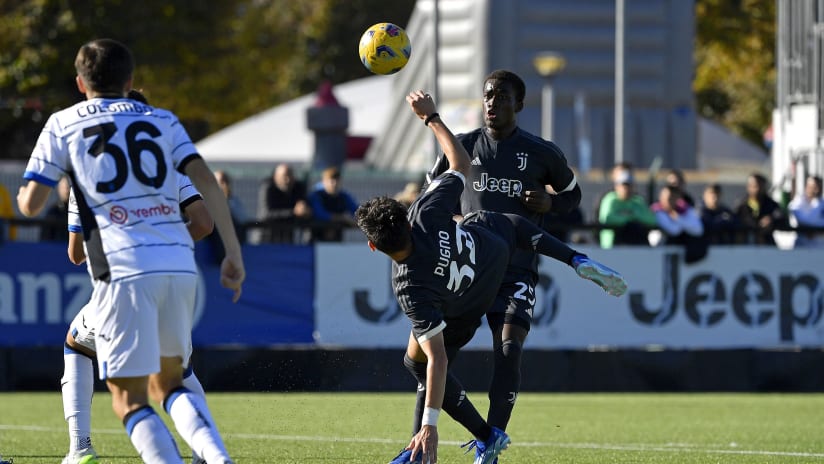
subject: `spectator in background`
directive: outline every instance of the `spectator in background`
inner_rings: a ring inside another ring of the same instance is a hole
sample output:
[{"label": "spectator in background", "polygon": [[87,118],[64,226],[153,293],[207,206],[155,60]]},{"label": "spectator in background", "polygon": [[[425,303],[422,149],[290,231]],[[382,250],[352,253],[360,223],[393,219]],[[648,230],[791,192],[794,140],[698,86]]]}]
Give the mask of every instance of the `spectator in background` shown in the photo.
[{"label": "spectator in background", "polygon": [[[824,201],[822,201],[822,178],[819,176],[809,176],[806,181],[804,191],[800,194],[795,196],[789,203],[788,208],[790,214],[791,224],[794,227],[815,227],[824,228]],[[824,232],[809,232],[799,231],[796,236],[795,247],[824,247]]]},{"label": "spectator in background", "polygon": [[[222,170],[216,170],[214,175],[218,185],[226,197],[232,221],[239,241],[242,246],[246,241],[246,230],[245,225],[247,218],[244,207],[237,197],[232,194],[232,180],[228,173]],[[210,245],[215,263],[220,264],[223,260],[225,253],[220,235],[216,227],[211,235],[208,236],[208,242]]]},{"label": "spectator in background", "polygon": [[787,218],[785,213],[778,203],[769,196],[767,178],[758,173],[748,175],[746,187],[746,197],[741,200],[735,209],[736,215],[741,225],[748,229],[739,234],[738,243],[777,246],[772,233],[776,228],[787,225]]},{"label": "spectator in background", "polygon": [[15,217],[15,212],[11,198],[11,197],[6,187],[0,184],[0,243],[6,240],[16,240],[16,227],[9,224],[6,220],[11,219]]},{"label": "spectator in background", "polygon": [[680,245],[684,247],[685,253],[685,262],[690,263],[698,261],[706,256],[708,244],[703,237],[704,230],[702,222],[696,210],[686,202],[680,189],[671,185],[666,185],[661,188],[658,201],[651,205],[651,209],[655,214],[658,226],[662,234],[662,245]]},{"label": "spectator in background", "polygon": [[610,248],[614,245],[648,245],[648,235],[649,229],[657,225],[656,216],[649,207],[643,197],[635,192],[631,166],[626,163],[620,163],[613,167],[612,175],[614,189],[606,193],[600,202],[598,214],[598,222],[602,225],[615,227],[615,229],[605,229],[600,232],[600,243],[602,248]]},{"label": "spectator in background", "polygon": [[710,244],[734,244],[738,222],[736,215],[728,206],[721,202],[722,188],[718,183],[708,184],[704,190],[702,197],[702,203],[699,209],[699,213],[704,229],[704,238]]},{"label": "spectator in background", "polygon": [[340,180],[341,174],[339,168],[331,167],[323,170],[320,186],[308,196],[309,202],[315,218],[327,226],[316,226],[313,234],[315,239],[321,241],[341,241],[343,236],[343,228],[355,225],[354,214],[358,206],[353,196],[340,188]]},{"label": "spectator in background", "polygon": [[271,177],[262,183],[258,195],[258,210],[257,219],[266,224],[261,233],[261,243],[293,243],[295,236],[299,234],[295,227],[298,220],[307,220],[311,218],[312,212],[306,197],[306,186],[303,182],[296,180],[292,169],[287,163],[281,163],[274,170]]},{"label": "spectator in background", "polygon": [[55,190],[58,196],[57,201],[46,211],[44,218],[50,222],[42,226],[41,231],[41,241],[67,241],[69,236],[68,233],[68,207],[70,188],[71,188],[68,177],[63,176],[58,183]]},{"label": "spectator in background", "polygon": [[672,169],[665,175],[665,185],[677,188],[681,191],[681,196],[690,206],[695,207],[695,202],[693,198],[686,189],[686,180],[683,171],[676,169]]}]

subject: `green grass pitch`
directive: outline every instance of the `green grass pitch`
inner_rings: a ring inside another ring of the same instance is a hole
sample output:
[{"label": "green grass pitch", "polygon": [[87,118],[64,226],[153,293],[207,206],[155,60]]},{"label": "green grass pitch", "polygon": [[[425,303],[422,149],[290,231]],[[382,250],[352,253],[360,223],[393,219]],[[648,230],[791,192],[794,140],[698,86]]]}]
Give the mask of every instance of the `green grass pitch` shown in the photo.
[{"label": "green grass pitch", "polygon": [[[824,463],[824,394],[556,394],[522,393],[509,427],[513,445],[500,457],[500,464],[553,463],[597,464],[612,463]],[[414,393],[209,393],[208,402],[234,460],[240,464],[267,463],[297,464],[368,463],[385,464],[408,442]],[[19,464],[59,463],[67,449],[68,442],[59,393],[0,393],[0,455]],[[122,427],[110,410],[110,396],[98,391],[93,402],[93,442],[104,463],[140,463]],[[439,463],[472,463],[473,455],[464,455],[459,445],[468,440],[470,436],[445,414],[439,422]],[[469,393],[481,412],[487,405],[484,393]],[[176,434],[182,456],[189,463],[189,450]]]}]

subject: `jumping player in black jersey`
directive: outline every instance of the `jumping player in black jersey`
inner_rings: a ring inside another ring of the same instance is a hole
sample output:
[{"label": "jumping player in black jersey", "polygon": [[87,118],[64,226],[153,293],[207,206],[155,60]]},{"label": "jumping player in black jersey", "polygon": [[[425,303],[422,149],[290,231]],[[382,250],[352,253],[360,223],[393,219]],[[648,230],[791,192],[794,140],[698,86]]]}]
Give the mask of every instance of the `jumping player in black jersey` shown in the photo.
[{"label": "jumping player in black jersey", "polygon": [[461,218],[454,217],[453,212],[460,199],[470,167],[470,156],[441,120],[429,95],[418,91],[408,95],[407,100],[415,113],[432,129],[449,162],[450,169],[431,181],[427,189],[408,209],[398,201],[387,197],[379,197],[366,202],[355,211],[357,224],[365,234],[370,248],[384,252],[393,260],[393,290],[412,327],[404,363],[419,383],[418,391],[424,398],[423,406],[416,412],[415,434],[407,447],[389,464],[415,462],[437,463],[437,420],[441,407],[476,437],[471,443],[476,449],[475,464],[490,464],[510,441],[505,431],[486,423],[468,399],[460,383],[448,370],[449,362],[473,336],[487,310],[495,299],[515,249],[519,248],[546,255],[573,266],[580,276],[594,281],[609,293],[618,296],[626,291],[626,283],[618,273],[573,250],[522,216],[478,211]]},{"label": "jumping player in black jersey", "polygon": [[[544,212],[567,213],[579,205],[581,198],[581,191],[561,149],[553,143],[520,129],[517,125],[517,113],[523,109],[525,86],[521,78],[508,70],[495,70],[486,77],[483,84],[483,105],[485,126],[468,133],[458,135],[457,139],[470,155],[471,163],[459,211],[463,214],[481,210],[518,214],[542,227]],[[490,403],[487,419],[490,424],[505,431],[520,388],[521,373],[520,369],[522,348],[530,328],[536,299],[535,290],[538,279],[536,254],[528,250],[516,250],[496,299],[487,316],[493,339],[494,365],[489,394]],[[447,157],[441,156],[426,178],[430,181],[452,167]],[[558,195],[549,195],[545,189],[548,184]]]}]

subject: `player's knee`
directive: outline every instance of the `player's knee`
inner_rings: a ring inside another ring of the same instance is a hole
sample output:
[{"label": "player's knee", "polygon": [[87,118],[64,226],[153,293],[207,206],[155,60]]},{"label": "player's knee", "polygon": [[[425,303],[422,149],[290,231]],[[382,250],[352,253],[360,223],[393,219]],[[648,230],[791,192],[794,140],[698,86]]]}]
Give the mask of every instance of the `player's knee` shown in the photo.
[{"label": "player's knee", "polygon": [[408,371],[412,374],[414,378],[420,382],[425,384],[427,363],[423,362],[418,362],[414,360],[405,353],[403,361],[404,365]]},{"label": "player's knee", "polygon": [[501,343],[500,348],[495,352],[496,363],[500,366],[514,370],[520,369],[522,350],[522,344],[516,340],[510,340],[505,340]]},{"label": "player's knee", "polygon": [[167,388],[159,382],[155,381],[149,383],[148,393],[150,398],[157,403],[161,403],[167,395]]},{"label": "player's knee", "polygon": [[162,403],[172,391],[182,387],[182,377],[180,372],[164,372],[162,369],[161,372],[150,377],[149,387],[148,389],[150,398],[158,403]]},{"label": "player's knee", "polygon": [[522,345],[519,341],[510,339],[508,340],[504,340],[501,345],[501,352],[503,356],[508,358],[515,357],[520,357],[522,350]]}]

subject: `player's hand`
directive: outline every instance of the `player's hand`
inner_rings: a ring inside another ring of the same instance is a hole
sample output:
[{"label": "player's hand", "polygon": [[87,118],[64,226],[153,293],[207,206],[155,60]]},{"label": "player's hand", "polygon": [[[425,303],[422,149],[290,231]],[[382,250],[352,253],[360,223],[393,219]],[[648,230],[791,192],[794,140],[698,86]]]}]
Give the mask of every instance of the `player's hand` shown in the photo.
[{"label": "player's hand", "polygon": [[222,286],[234,291],[232,302],[237,302],[241,296],[242,290],[242,284],[245,279],[245,271],[242,259],[239,256],[227,255],[221,263],[221,276],[220,281]]},{"label": "player's hand", "polygon": [[528,190],[523,192],[523,194],[520,198],[525,207],[531,211],[542,214],[548,212],[552,205],[552,196],[544,190]]},{"label": "player's hand", "polygon": [[411,449],[413,459],[420,454],[421,460],[423,464],[437,464],[437,456],[438,434],[436,426],[424,425],[421,429],[412,439],[407,449]]},{"label": "player's hand", "polygon": [[419,90],[409,93],[406,98],[412,109],[419,118],[423,120],[428,116],[436,112],[436,106],[430,95],[422,90]]}]

